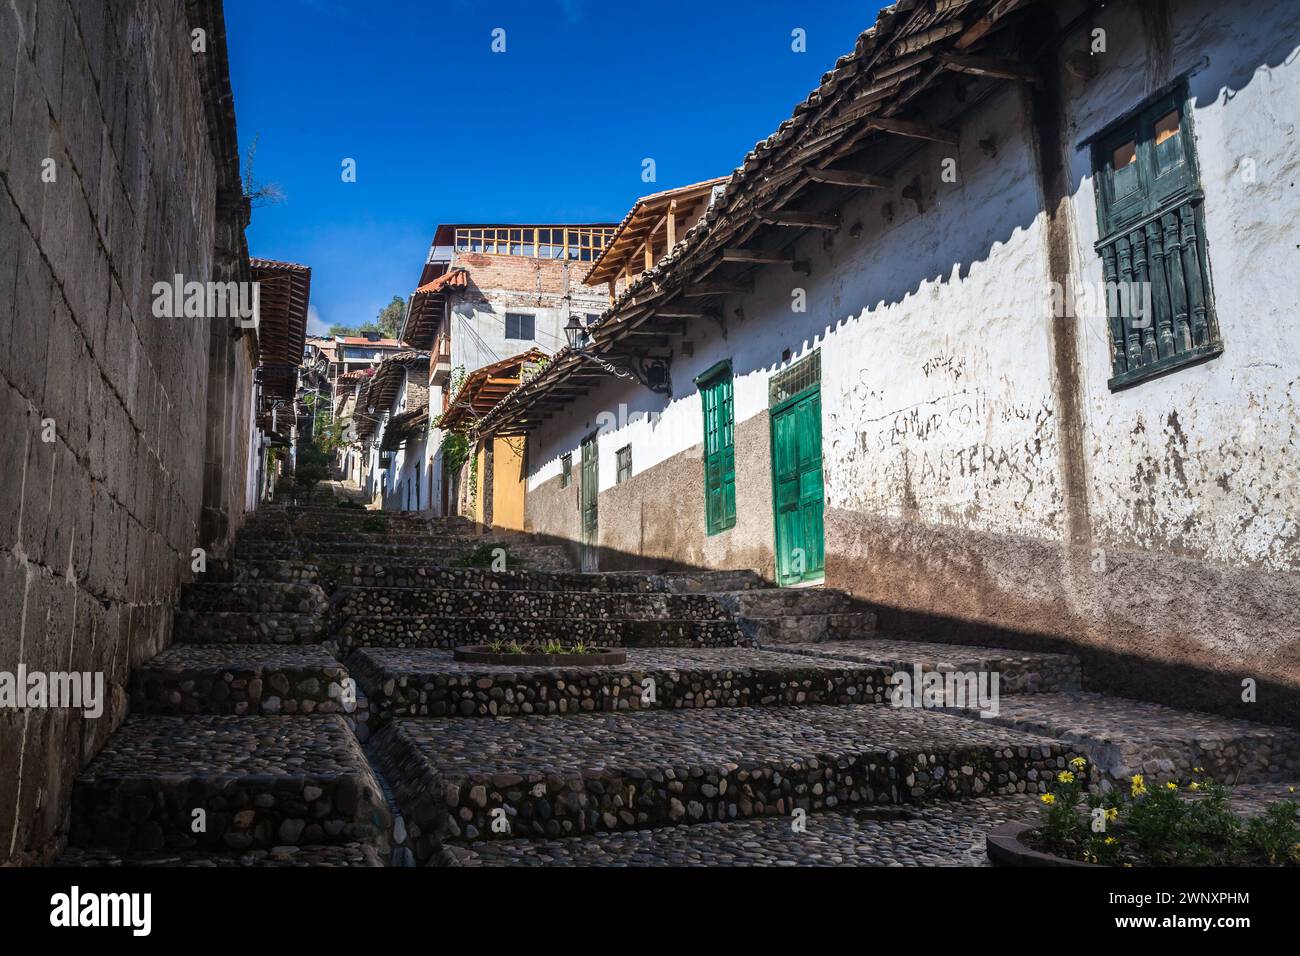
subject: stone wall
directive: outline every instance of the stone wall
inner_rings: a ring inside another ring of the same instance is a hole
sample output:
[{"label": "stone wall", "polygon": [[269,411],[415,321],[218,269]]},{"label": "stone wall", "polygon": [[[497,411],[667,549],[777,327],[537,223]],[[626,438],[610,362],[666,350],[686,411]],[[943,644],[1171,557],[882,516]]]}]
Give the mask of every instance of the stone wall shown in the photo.
[{"label": "stone wall", "polygon": [[[0,670],[103,673],[103,713],[94,719],[79,709],[0,707],[0,863],[48,860],[65,828],[71,779],[120,722],[127,708],[129,671],[169,643],[172,606],[197,544],[219,546],[239,522],[246,494],[253,345],[202,319],[158,319],[152,314],[152,285],[180,273],[188,281],[246,277],[247,252],[220,3],[172,0],[137,5],[18,0],[0,11],[0,336],[0,480],[9,493],[0,514]],[[191,52],[191,28],[206,29],[207,53]]]}]

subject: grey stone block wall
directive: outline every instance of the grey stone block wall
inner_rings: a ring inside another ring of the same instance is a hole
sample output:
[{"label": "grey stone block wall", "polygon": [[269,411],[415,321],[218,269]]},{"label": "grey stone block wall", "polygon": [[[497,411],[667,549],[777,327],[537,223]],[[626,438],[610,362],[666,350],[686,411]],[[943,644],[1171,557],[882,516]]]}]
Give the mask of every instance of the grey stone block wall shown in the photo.
[{"label": "grey stone block wall", "polygon": [[[69,709],[0,709],[0,864],[48,860],[65,829],[71,781],[125,715],[129,670],[170,642],[171,609],[200,539],[213,329],[207,319],[160,319],[152,316],[153,284],[177,275],[204,282],[246,265],[245,218],[221,212],[218,198],[239,182],[231,103],[218,100],[228,81],[220,3],[169,0],[106,4],[88,0],[13,0],[0,15],[0,432],[0,671],[34,670],[103,672],[107,699],[98,720]],[[229,375],[211,401],[247,422],[251,398],[252,344],[235,340]],[[222,493],[242,506],[246,457],[241,452],[220,462],[230,478]],[[207,25],[208,53],[191,51],[191,29]],[[247,426],[227,439],[238,450],[247,447]],[[43,441],[42,420],[52,420],[55,441]]]}]

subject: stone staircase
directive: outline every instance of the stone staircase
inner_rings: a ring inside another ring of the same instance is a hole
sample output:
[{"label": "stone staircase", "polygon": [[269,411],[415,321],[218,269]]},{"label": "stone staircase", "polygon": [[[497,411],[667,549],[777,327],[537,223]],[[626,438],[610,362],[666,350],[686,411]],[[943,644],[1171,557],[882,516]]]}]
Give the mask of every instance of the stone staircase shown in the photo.
[{"label": "stone staircase", "polygon": [[[1083,693],[1080,661],[1068,655],[910,641],[877,632],[872,612],[832,589],[776,590],[751,571],[582,574],[563,563],[560,550],[519,533],[485,535],[465,520],[353,510],[324,495],[296,506],[267,506],[250,518],[229,556],[210,559],[205,574],[183,591],[172,647],[135,668],[130,717],[77,780],[66,863],[82,865],[407,865],[984,863],[983,833],[999,823],[1035,814],[1048,781],[1076,755],[1090,759],[1096,784],[1144,771],[1156,779],[1185,778],[1194,765],[1240,780],[1300,780],[1300,738],[1294,732]],[[451,649],[465,643],[580,640],[627,649],[625,664],[548,667],[457,662]],[[896,673],[997,673],[998,713],[889,706]]]}]

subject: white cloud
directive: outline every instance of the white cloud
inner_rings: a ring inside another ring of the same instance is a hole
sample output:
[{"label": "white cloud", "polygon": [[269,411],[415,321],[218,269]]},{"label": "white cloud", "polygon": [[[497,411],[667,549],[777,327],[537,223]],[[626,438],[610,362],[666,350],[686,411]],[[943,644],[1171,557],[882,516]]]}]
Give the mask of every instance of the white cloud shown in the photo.
[{"label": "white cloud", "polygon": [[309,304],[307,315],[307,334],[314,336],[323,336],[327,334],[329,327],[321,318],[318,310],[315,305]]}]

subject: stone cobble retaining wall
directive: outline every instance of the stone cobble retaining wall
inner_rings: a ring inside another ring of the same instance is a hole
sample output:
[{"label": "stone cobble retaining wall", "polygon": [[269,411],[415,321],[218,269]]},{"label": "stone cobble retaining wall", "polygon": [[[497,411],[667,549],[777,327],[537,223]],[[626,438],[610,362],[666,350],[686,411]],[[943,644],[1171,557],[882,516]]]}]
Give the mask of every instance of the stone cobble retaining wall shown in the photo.
[{"label": "stone cobble retaining wall", "polygon": [[[292,583],[323,583],[318,563],[300,560],[260,559],[208,559],[206,572],[198,577],[198,583],[235,583],[239,582]],[[332,589],[326,584],[324,588],[327,593]]]},{"label": "stone cobble retaining wall", "polygon": [[[1046,792],[1047,782],[1077,754],[1067,745],[1035,737],[1000,737],[984,727],[972,737],[903,733],[889,740],[856,739],[851,727],[841,729],[834,750],[825,750],[827,721],[856,719],[838,707],[812,735],[806,729],[808,715],[828,709],[801,709],[797,728],[789,728],[778,712],[748,710],[691,712],[715,721],[710,728],[679,720],[688,714],[631,715],[574,721],[518,717],[498,722],[471,720],[399,720],[381,731],[381,765],[389,779],[419,780],[398,792],[405,813],[424,813],[431,845],[445,828],[446,839],[461,841],[572,835],[791,814],[796,808],[810,812],[864,804],[961,799],[984,795]],[[918,718],[880,707],[852,709],[881,716],[883,725],[916,723]],[[743,767],[717,748],[745,754]],[[437,795],[442,794],[446,821],[437,820]]]},{"label": "stone cobble retaining wall", "polygon": [[467,616],[498,618],[616,619],[622,618],[700,620],[727,620],[730,616],[708,595],[682,595],[626,593],[586,593],[558,591],[414,589],[348,588],[334,594],[335,613],[341,617],[363,616],[385,618],[411,616]]},{"label": "stone cobble retaining wall", "polygon": [[259,647],[244,649],[233,661],[222,645],[175,646],[135,670],[132,682],[132,709],[134,713],[181,715],[187,714],[278,715],[341,713],[354,708],[344,703],[344,684],[349,672],[322,648],[306,647],[273,648]]},{"label": "stone cobble retaining wall", "polygon": [[319,569],[322,585],[331,593],[341,587],[435,588],[477,590],[542,590],[590,593],[624,592],[649,593],[661,590],[650,575],[605,575],[511,569],[499,571],[477,568],[442,568],[411,561],[376,562],[372,561],[352,562],[321,562]]},{"label": "stone cobble retaining wall", "polygon": [[492,619],[465,617],[422,617],[382,618],[357,616],[344,620],[334,636],[343,650],[368,647],[448,648],[499,640],[529,643],[557,640],[570,644],[580,641],[599,646],[644,647],[731,647],[745,645],[745,639],[733,621],[628,620],[608,621],[577,619]]},{"label": "stone cobble retaining wall", "polygon": [[[889,669],[863,666],[802,666],[755,651],[744,651],[734,659],[691,658],[680,652],[644,651],[628,664],[596,668],[519,669],[457,663],[445,653],[383,649],[356,651],[347,658],[348,669],[370,699],[373,719],[377,724],[398,717],[549,715],[558,716],[633,710],[880,703],[887,701]],[[646,681],[653,681],[653,696],[647,693]]]},{"label": "stone cobble retaining wall", "polygon": [[[391,821],[379,787],[355,739],[339,718],[165,717],[133,717],[124,724],[112,742],[78,778],[73,798],[72,845],[138,851],[203,847],[240,850],[280,846],[361,842],[378,846],[386,842]],[[313,735],[304,746],[300,721],[312,720]],[[194,810],[204,810],[204,830],[195,833]]]},{"label": "stone cobble retaining wall", "polygon": [[177,641],[204,644],[306,644],[321,643],[325,638],[327,616],[324,610],[306,614],[279,612],[227,612],[178,610],[175,615],[175,632]]},{"label": "stone cobble retaining wall", "polygon": [[323,590],[315,583],[245,582],[228,583],[199,583],[186,585],[182,592],[181,609],[192,611],[229,611],[319,614],[328,611],[329,602]]},{"label": "stone cobble retaining wall", "polygon": [[910,673],[914,665],[920,665],[923,672],[935,670],[998,673],[1000,694],[1020,694],[1078,690],[1082,681],[1080,661],[1072,655],[1049,653],[1034,653],[903,640],[874,636],[868,639],[811,644],[787,644],[778,648],[783,652],[827,659],[881,664]]}]

